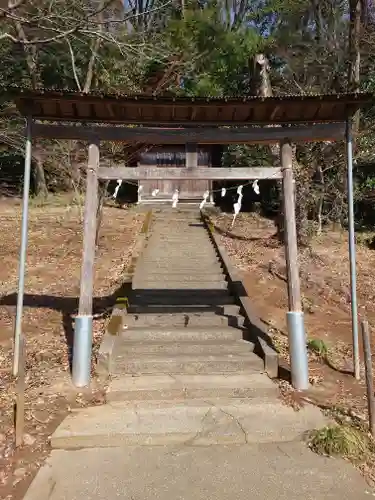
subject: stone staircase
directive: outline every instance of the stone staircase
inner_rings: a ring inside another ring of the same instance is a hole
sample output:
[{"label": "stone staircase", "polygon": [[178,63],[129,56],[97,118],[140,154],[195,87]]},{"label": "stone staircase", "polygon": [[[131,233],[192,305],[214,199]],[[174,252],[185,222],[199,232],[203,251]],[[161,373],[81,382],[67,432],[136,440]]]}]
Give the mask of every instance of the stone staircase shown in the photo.
[{"label": "stone staircase", "polygon": [[[228,290],[227,283],[218,257],[208,237],[197,210],[188,210],[178,213],[168,213],[165,209],[155,217],[150,238],[137,267],[133,280],[133,292],[129,314],[126,319],[128,328],[117,342],[112,358],[111,373],[114,378],[108,390],[108,400],[156,400],[247,397],[257,392],[249,381],[252,376],[259,376],[263,369],[262,360],[253,354],[254,344],[244,340],[244,319]],[[275,393],[275,386],[267,379],[262,377],[262,395],[269,390]]]},{"label": "stone staircase", "polygon": [[234,299],[229,292],[220,262],[197,210],[191,209],[173,211],[166,209],[156,211],[150,237],[136,268],[129,311],[126,317],[127,327],[115,338],[108,361],[109,384],[106,405],[84,409],[73,413],[61,424],[52,437],[52,446],[56,448],[75,448],[100,446],[180,444],[202,445],[276,442],[300,439],[306,430],[323,425],[325,420],[315,407],[307,407],[297,412],[281,403],[277,385],[265,375],[263,361],[253,352],[254,344],[248,339],[244,322]]},{"label": "stone staircase", "polygon": [[310,451],[300,440],[306,430],[324,425],[326,421],[315,407],[307,406],[298,412],[280,402],[277,386],[264,374],[263,363],[253,352],[253,343],[246,336],[243,320],[227,288],[220,264],[197,214],[191,211],[183,212],[166,210],[157,213],[151,237],[136,270],[130,314],[126,316],[128,327],[115,337],[108,332],[103,340],[103,353],[111,353],[104,356],[109,382],[106,404],[74,411],[64,420],[51,437],[52,453],[32,483],[23,500],[79,500],[83,498],[98,500],[117,498],[144,500],[223,500],[268,499],[309,500],[362,500],[372,494],[359,473],[347,462],[320,457]]}]

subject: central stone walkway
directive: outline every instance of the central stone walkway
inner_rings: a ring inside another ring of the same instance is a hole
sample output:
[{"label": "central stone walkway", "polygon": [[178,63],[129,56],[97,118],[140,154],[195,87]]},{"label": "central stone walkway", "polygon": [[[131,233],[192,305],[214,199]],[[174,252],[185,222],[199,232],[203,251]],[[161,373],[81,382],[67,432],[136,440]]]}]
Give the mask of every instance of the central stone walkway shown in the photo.
[{"label": "central stone walkway", "polygon": [[340,461],[323,459],[310,452],[302,441],[304,433],[311,428],[323,426],[326,422],[318,408],[307,406],[297,412],[281,403],[277,385],[264,374],[264,362],[254,354],[254,343],[248,339],[243,317],[229,292],[220,262],[197,209],[173,210],[167,208],[155,211],[150,237],[136,268],[126,328],[114,340],[106,364],[109,380],[106,405],[75,411],[63,421],[51,438],[53,453],[46,466],[42,468],[27,495],[26,500],[65,500],[122,498],[132,500],[254,499],[359,499],[365,498],[365,483],[352,466]]}]

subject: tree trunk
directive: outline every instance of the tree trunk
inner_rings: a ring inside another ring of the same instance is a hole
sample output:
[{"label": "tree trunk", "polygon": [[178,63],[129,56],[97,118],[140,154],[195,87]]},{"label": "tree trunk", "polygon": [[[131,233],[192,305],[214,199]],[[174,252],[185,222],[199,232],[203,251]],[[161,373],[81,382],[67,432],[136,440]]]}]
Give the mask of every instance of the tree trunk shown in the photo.
[{"label": "tree trunk", "polygon": [[[269,75],[270,65],[267,57],[263,54],[257,54],[253,61],[253,67],[250,66],[250,73],[253,81],[251,86],[255,94],[262,97],[272,97],[273,94],[272,87]],[[279,212],[275,219],[275,223],[277,232],[276,234],[278,239],[283,242],[284,240],[284,208],[282,190],[282,185],[281,181],[276,181],[278,186],[279,206]],[[270,144],[269,149],[273,160],[273,164],[280,165],[280,146],[277,144]]]},{"label": "tree trunk", "polygon": [[35,195],[40,196],[47,197],[48,193],[48,190],[45,177],[44,167],[42,159],[38,154],[34,154],[34,167],[35,189]]},{"label": "tree trunk", "polygon": [[29,45],[24,42],[28,41],[26,34],[20,21],[15,22],[15,28],[17,32],[19,40],[23,43],[23,48],[25,55],[26,63],[28,70],[29,76],[31,80],[33,89],[37,88],[40,81],[40,75],[37,62],[38,60],[38,49],[37,45]]},{"label": "tree trunk", "polygon": [[99,188],[98,199],[97,217],[96,232],[96,237],[95,242],[96,246],[98,246],[100,234],[101,222],[102,224],[103,211],[104,203],[109,183],[109,181],[99,181],[99,185],[98,190]]},{"label": "tree trunk", "polygon": [[311,182],[311,176],[306,166],[299,164],[296,159],[295,149],[293,152],[293,170],[295,177],[296,220],[297,240],[299,246],[308,246],[310,241],[311,234],[310,234],[308,214],[309,208],[308,200],[310,199],[311,194],[310,190]]},{"label": "tree trunk", "polygon": [[95,67],[99,51],[101,47],[102,41],[101,35],[103,31],[104,18],[103,14],[103,10],[107,1],[101,0],[98,10],[99,10],[98,19],[99,24],[98,27],[98,35],[93,40],[91,44],[91,55],[87,66],[85,82],[83,89],[83,92],[86,93],[90,92],[95,73]]},{"label": "tree trunk", "polygon": [[319,196],[316,205],[316,211],[317,231],[317,235],[320,236],[322,232],[322,217],[324,201],[324,175],[322,167],[318,163],[316,170],[317,175],[319,184],[320,184],[319,191]]},{"label": "tree trunk", "polygon": [[[363,8],[366,3],[366,0],[349,0],[350,14],[349,46],[348,88],[349,92],[356,92],[360,90],[360,66],[361,58],[360,49],[361,29],[362,25],[361,21]],[[353,118],[353,136],[355,137],[359,129],[360,112],[357,111]]]}]

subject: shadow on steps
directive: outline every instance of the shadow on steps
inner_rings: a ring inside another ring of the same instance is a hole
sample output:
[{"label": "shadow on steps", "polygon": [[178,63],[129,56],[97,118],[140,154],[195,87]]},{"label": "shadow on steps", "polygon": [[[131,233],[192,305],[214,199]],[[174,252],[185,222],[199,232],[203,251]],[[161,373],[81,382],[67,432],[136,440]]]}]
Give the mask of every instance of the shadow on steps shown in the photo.
[{"label": "shadow on steps", "polygon": [[158,312],[167,314],[171,313],[200,312],[212,311],[222,315],[223,306],[234,304],[234,299],[227,290],[221,289],[217,290],[213,289],[132,289],[130,296],[130,303],[129,312],[153,313]]}]

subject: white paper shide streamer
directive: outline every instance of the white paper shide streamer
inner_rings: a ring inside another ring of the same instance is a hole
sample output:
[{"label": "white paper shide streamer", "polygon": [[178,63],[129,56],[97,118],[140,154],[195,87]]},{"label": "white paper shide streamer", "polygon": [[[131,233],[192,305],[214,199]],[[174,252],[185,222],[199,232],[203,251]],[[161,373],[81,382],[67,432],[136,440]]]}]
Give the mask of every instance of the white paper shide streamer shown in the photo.
[{"label": "white paper shide streamer", "polygon": [[172,197],[172,207],[175,208],[177,207],[177,204],[179,200],[179,193],[178,189],[176,189],[173,194]]},{"label": "white paper shide streamer", "polygon": [[207,201],[207,200],[209,196],[209,191],[205,191],[203,195],[203,199],[201,203],[200,204],[200,210],[202,210]]},{"label": "white paper shide streamer", "polygon": [[221,191],[221,197],[225,197],[226,193],[226,188],[222,188]]},{"label": "white paper shide streamer", "polygon": [[143,186],[141,185],[139,185],[138,190],[138,201],[140,202],[142,198]]},{"label": "white paper shide streamer", "polygon": [[241,186],[238,186],[237,190],[237,194],[241,196],[242,196],[242,193],[243,185],[239,185]]},{"label": "white paper shide streamer", "polygon": [[258,184],[258,180],[255,180],[252,185],[254,191],[258,196],[260,193],[260,189]]},{"label": "white paper shide streamer", "polygon": [[[239,186],[237,193],[239,194],[237,202],[233,204],[234,212],[233,219],[232,221],[231,228],[233,228],[235,221],[235,220],[237,216],[240,212],[242,204],[242,200],[243,196],[242,191],[242,186]],[[239,190],[240,188],[240,192]]]},{"label": "white paper shide streamer", "polygon": [[155,197],[156,197],[159,192],[159,189],[154,189],[152,192],[152,196]]},{"label": "white paper shide streamer", "polygon": [[121,186],[123,181],[121,180],[117,180],[117,185],[113,194],[113,198],[116,199],[118,194],[118,192]]}]

